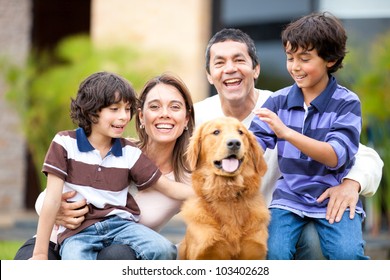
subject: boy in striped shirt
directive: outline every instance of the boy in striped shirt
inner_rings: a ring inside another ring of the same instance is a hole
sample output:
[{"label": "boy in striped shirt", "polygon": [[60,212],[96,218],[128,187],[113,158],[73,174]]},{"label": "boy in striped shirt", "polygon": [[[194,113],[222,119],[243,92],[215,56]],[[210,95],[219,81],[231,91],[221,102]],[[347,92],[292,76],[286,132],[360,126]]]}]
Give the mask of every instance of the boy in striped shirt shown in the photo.
[{"label": "boy in striped shirt", "polygon": [[130,246],[136,253],[138,259],[176,259],[177,251],[175,245],[156,232],[138,223],[139,209],[135,201],[128,191],[128,187],[132,181],[141,190],[152,187],[175,199],[184,199],[192,193],[190,186],[167,179],[152,161],[146,157],[136,145],[122,137],[125,128],[136,111],[138,101],[134,90],[128,81],[116,74],[105,72],[98,72],[87,77],[80,85],[76,99],[72,99],[70,115],[72,119],[79,127],[75,130],[63,131],[56,134],[46,155],[42,170],[47,176],[46,194],[38,224],[36,242],[32,259],[48,259],[49,238],[55,222],[55,217],[60,206],[62,193],[69,191],[77,191],[74,201],[85,199],[89,208],[84,221],[76,230],[59,227],[58,242],[62,259],[95,259],[101,249],[112,244],[124,244]]},{"label": "boy in striped shirt", "polygon": [[360,201],[355,208],[345,212],[343,218],[335,223],[329,223],[326,217],[327,200],[320,202],[316,200],[327,188],[340,184],[342,179],[350,170],[359,145],[361,128],[361,110],[358,96],[346,88],[339,85],[332,74],[342,67],[342,62],[346,53],[346,32],[338,19],[326,13],[320,14],[316,13],[305,16],[289,24],[282,33],[282,40],[287,58],[287,69],[294,80],[295,84],[280,90],[271,95],[262,108],[254,110],[256,115],[250,127],[263,149],[274,148],[277,141],[279,166],[282,174],[275,189],[270,207],[272,219],[269,228],[268,259],[292,259],[296,249],[296,244],[304,225],[310,221],[314,222],[319,235],[323,254],[328,259],[368,259],[364,254],[364,243],[362,235],[362,221],[365,215]]}]

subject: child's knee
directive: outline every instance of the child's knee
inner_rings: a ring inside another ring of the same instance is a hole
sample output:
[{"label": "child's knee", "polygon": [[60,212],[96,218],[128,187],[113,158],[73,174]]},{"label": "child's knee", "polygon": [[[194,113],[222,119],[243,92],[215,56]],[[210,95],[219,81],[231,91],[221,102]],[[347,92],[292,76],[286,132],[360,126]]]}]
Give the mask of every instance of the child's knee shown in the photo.
[{"label": "child's knee", "polygon": [[293,256],[294,252],[293,252],[289,249],[287,244],[285,244],[278,242],[268,242],[268,248],[267,259],[270,260],[289,260],[293,258]]},{"label": "child's knee", "polygon": [[148,252],[145,252],[144,255],[147,259],[152,260],[175,260],[177,257],[177,249],[175,245],[168,241],[163,242],[159,241],[160,242],[156,242],[150,246]]},{"label": "child's knee", "polygon": [[364,255],[364,248],[363,244],[349,244],[343,243],[345,244],[338,244],[332,248],[329,248],[324,254],[327,259],[334,260],[360,260],[369,259],[368,257]]}]

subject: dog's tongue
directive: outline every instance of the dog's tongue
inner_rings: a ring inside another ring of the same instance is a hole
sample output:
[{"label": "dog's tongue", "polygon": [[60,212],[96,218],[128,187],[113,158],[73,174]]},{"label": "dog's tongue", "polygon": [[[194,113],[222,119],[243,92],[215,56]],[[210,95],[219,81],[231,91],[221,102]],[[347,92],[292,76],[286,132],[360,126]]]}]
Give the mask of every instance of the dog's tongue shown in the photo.
[{"label": "dog's tongue", "polygon": [[238,159],[231,158],[233,159],[223,159],[222,162],[222,169],[227,172],[233,172],[237,170],[239,166],[239,162]]}]

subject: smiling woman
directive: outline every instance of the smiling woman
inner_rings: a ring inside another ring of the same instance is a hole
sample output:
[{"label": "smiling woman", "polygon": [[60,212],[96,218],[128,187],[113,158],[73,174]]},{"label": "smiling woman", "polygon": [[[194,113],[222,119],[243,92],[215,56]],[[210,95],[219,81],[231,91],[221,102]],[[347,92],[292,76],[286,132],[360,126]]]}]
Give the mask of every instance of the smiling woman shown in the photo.
[{"label": "smiling woman", "polygon": [[[138,145],[148,157],[152,159],[159,168],[162,173],[173,180],[190,184],[189,168],[184,156],[184,152],[186,149],[194,127],[194,113],[192,99],[189,91],[183,82],[176,75],[165,73],[148,81],[144,87],[140,95],[140,106],[138,110],[138,118],[136,118],[136,128],[139,138]],[[139,192],[135,195],[135,199],[141,210],[140,221],[141,223],[158,231],[176,214],[180,211],[182,201],[174,200],[152,189]]]}]

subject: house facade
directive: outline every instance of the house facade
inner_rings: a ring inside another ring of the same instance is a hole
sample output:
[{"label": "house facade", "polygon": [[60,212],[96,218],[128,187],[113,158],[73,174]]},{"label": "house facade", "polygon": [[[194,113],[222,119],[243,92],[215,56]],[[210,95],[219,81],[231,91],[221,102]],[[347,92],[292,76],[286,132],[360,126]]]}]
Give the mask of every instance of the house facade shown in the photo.
[{"label": "house facade", "polygon": [[[213,33],[224,27],[233,27],[242,29],[254,38],[258,50],[262,68],[259,83],[260,87],[273,90],[291,82],[285,70],[285,57],[280,41],[280,32],[284,25],[296,18],[314,11],[329,11],[342,19],[351,38],[363,43],[371,40],[377,34],[390,28],[390,2],[386,0],[373,0],[369,2],[362,0],[275,0],[271,1],[263,0],[163,0],[109,0],[0,0],[0,56],[4,56],[19,64],[24,64],[32,47],[40,49],[53,48],[58,41],[67,36],[78,33],[88,33],[95,44],[102,45],[135,43],[144,49],[157,50],[175,56],[167,70],[179,74],[192,92],[195,102],[215,93],[207,82],[204,64],[204,53],[208,40]],[[20,210],[33,207],[33,201],[42,186],[33,186],[34,176],[30,179],[31,173],[39,172],[40,167],[31,167],[18,115],[5,98],[6,84],[4,78],[0,76],[0,155],[0,211]]]}]

